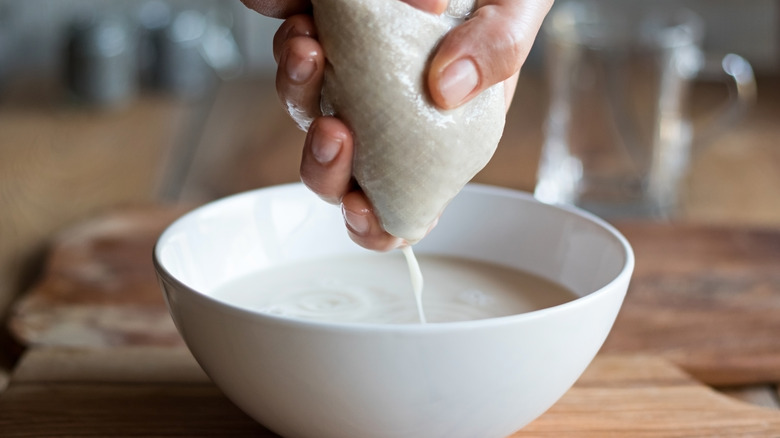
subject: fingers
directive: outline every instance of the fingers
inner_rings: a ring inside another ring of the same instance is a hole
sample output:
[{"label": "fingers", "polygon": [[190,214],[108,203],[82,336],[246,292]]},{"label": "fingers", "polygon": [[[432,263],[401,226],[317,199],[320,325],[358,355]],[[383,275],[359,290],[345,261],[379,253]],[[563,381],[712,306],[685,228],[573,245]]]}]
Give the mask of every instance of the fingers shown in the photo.
[{"label": "fingers", "polygon": [[292,38],[298,36],[303,36],[317,39],[317,31],[312,16],[307,14],[300,14],[292,16],[284,21],[277,30],[273,38],[273,54],[277,63],[279,62],[283,45]]},{"label": "fingers", "polygon": [[308,12],[311,8],[311,4],[309,0],[286,0],[282,1],[276,0],[240,0],[245,6],[269,17],[280,18],[286,18],[292,15]]},{"label": "fingers", "polygon": [[349,236],[358,244],[369,249],[385,251],[399,246],[404,242],[383,230],[366,197],[352,182],[352,165],[353,143],[350,131],[341,120],[331,117],[321,117],[319,102],[325,62],[322,49],[316,39],[317,35],[313,21],[309,15],[295,15],[286,20],[274,36],[274,55],[279,65],[277,72],[277,91],[287,110],[301,128],[308,131],[302,155],[300,172],[302,181],[309,189],[328,202],[337,204],[343,201],[342,209]]},{"label": "fingers", "polygon": [[316,30],[311,15],[295,15],[287,20],[281,25],[274,38],[273,49],[278,65],[276,80],[276,87],[279,97],[287,111],[301,129],[308,130],[313,119],[321,114],[320,107],[320,91],[324,74],[325,60],[322,48],[316,38]]},{"label": "fingers", "polygon": [[448,4],[448,0],[401,0],[406,3],[418,9],[431,13],[438,15],[444,12],[447,8]]},{"label": "fingers", "polygon": [[543,20],[552,4],[552,0],[480,0],[477,9],[467,21],[455,28],[443,39],[432,60],[428,80],[429,89],[434,102],[439,106],[446,109],[454,108],[466,102],[488,87],[505,80],[516,74],[526,59]]},{"label": "fingers", "polygon": [[368,249],[380,251],[388,251],[401,246],[406,243],[402,239],[392,236],[383,229],[373,211],[370,203],[363,192],[359,191],[352,191],[344,196],[342,203],[342,211],[350,238],[359,245]]},{"label": "fingers", "polygon": [[342,203],[342,210],[349,235],[357,244],[372,250],[385,251],[398,247],[405,242],[401,239],[397,238],[384,231],[374,213],[370,203],[363,193],[352,184],[351,174],[353,143],[351,133],[342,121],[333,117],[319,117],[312,124],[305,143],[301,163],[301,179],[306,186],[323,199],[333,204]]},{"label": "fingers", "polygon": [[313,122],[309,131],[305,142],[302,156],[300,172],[303,183],[315,193],[328,202],[334,204],[338,204],[351,188],[351,172],[353,148],[353,143],[351,134],[345,124],[338,119],[331,117],[320,117]]}]

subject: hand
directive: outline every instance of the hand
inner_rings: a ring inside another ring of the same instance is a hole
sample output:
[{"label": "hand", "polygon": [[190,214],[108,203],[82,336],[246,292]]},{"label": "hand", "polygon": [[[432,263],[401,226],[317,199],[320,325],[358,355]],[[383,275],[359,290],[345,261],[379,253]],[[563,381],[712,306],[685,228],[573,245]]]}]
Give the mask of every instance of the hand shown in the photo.
[{"label": "hand", "polygon": [[[287,111],[299,126],[308,132],[303,151],[300,172],[303,183],[327,202],[341,205],[348,232],[353,241],[366,248],[383,251],[405,245],[404,241],[385,232],[373,212],[370,203],[351,178],[353,143],[349,129],[339,119],[322,116],[319,106],[319,96],[324,73],[325,61],[313,20],[309,13],[311,6],[309,0],[241,0],[246,6],[268,16],[286,19],[274,36],[273,49],[278,66],[276,81],[277,92]],[[477,0],[477,9],[468,20],[448,33],[442,41],[432,60],[428,76],[428,86],[434,103],[444,109],[454,108],[468,101],[485,89],[504,80],[507,106],[511,103],[520,69],[528,54],[544,18],[552,5],[552,0]],[[422,10],[438,15],[446,10],[448,0],[402,0]]]}]

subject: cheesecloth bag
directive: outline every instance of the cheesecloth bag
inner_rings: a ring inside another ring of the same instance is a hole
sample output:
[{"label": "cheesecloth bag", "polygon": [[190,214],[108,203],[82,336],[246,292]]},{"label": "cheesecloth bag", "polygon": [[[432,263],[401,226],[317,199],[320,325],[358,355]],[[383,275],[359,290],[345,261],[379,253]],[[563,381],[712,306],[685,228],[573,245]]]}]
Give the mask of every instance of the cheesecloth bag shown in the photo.
[{"label": "cheesecloth bag", "polygon": [[421,11],[398,0],[312,0],[314,20],[327,62],[320,106],[325,115],[334,115],[347,123],[354,136],[353,174],[370,201],[384,229],[393,235],[414,243],[422,239],[446,206],[471,178],[486,165],[494,152],[503,131],[505,112],[503,84],[493,86],[466,104],[453,110],[441,110],[434,106],[427,91],[426,80],[427,66],[437,44],[450,29],[463,21],[473,7],[473,0],[452,0],[446,13],[439,16]]}]

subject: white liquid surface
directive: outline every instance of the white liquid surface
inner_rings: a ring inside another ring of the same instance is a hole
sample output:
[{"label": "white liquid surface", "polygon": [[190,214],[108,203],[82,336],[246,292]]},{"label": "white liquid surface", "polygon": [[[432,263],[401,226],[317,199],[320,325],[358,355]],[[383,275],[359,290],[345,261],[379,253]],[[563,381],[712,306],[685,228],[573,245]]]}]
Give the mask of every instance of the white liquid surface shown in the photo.
[{"label": "white liquid surface", "polygon": [[[224,284],[210,294],[215,298],[240,307],[271,314],[324,321],[348,323],[413,324],[421,322],[421,315],[410,279],[409,266],[400,252],[330,257],[258,271]],[[425,287],[421,299],[427,321],[433,323],[475,320],[518,314],[562,304],[577,298],[573,293],[559,285],[524,272],[492,264],[462,258],[423,254],[418,257],[425,281]]]}]

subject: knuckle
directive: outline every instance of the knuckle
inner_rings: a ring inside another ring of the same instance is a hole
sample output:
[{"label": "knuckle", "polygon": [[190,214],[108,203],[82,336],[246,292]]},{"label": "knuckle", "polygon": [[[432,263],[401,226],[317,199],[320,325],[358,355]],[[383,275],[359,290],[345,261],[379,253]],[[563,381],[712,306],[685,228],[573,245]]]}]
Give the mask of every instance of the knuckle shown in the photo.
[{"label": "knuckle", "polygon": [[529,24],[521,16],[508,14],[499,7],[490,5],[479,9],[478,15],[481,22],[479,30],[474,37],[476,41],[480,41],[479,56],[486,72],[496,81],[506,79],[519,70],[529,53],[535,36],[529,33]]}]

